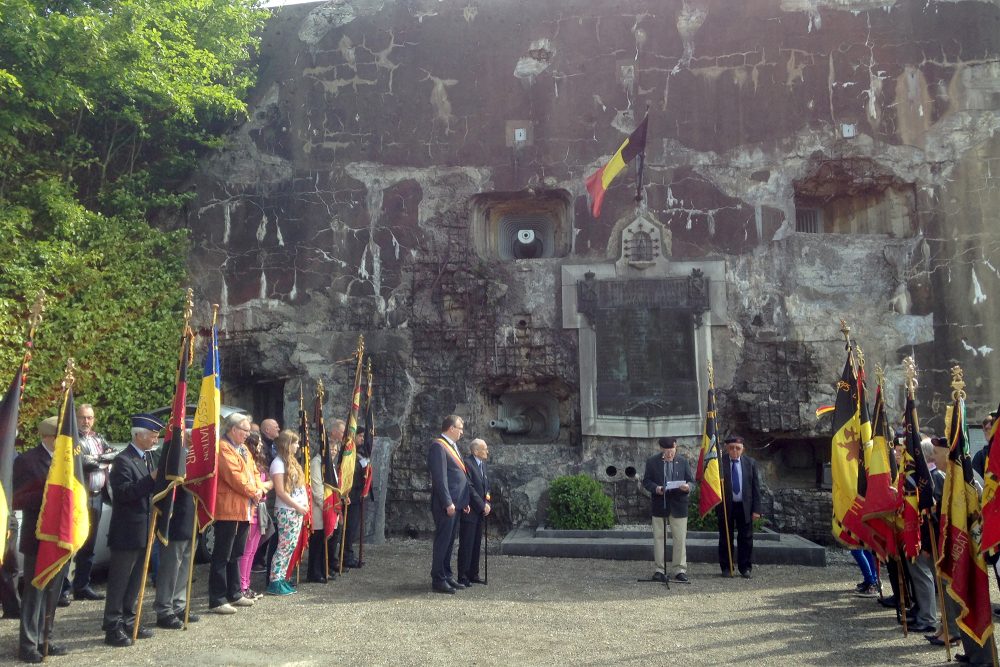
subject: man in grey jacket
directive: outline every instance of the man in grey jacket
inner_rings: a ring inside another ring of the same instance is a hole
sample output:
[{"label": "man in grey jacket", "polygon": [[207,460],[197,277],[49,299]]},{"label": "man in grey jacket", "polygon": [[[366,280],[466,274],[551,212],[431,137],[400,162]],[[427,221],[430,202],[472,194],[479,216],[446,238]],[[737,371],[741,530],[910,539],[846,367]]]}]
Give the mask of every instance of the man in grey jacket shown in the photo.
[{"label": "man in grey jacket", "polygon": [[687,582],[686,537],[690,485],[694,480],[689,463],[682,457],[678,456],[676,437],[659,438],[661,453],[649,458],[646,463],[643,486],[651,495],[651,510],[654,546],[654,559],[656,567],[653,579],[659,581],[666,580],[664,544],[665,524],[668,520],[673,540],[672,553],[672,569],[674,578],[681,582]]}]

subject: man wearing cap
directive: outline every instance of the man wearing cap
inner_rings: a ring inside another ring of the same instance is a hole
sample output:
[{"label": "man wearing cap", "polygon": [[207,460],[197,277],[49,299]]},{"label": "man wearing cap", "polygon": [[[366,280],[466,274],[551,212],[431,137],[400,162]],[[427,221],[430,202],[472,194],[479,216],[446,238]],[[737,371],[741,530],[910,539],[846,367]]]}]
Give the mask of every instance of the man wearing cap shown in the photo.
[{"label": "man wearing cap", "polygon": [[[139,414],[131,418],[132,441],[113,461],[110,476],[110,484],[113,496],[111,521],[108,537],[108,545],[111,551],[105,607],[102,628],[106,632],[105,643],[117,647],[131,646],[146,545],[151,517],[151,498],[156,476],[156,469],[149,452],[157,444],[159,431],[164,428],[164,424],[151,415]],[[139,627],[138,638],[152,637],[151,630]]]},{"label": "man wearing cap", "polygon": [[[87,480],[88,500],[88,508],[90,519],[90,532],[87,539],[74,558],[75,570],[72,585],[73,597],[77,600],[102,600],[105,596],[93,590],[90,585],[90,577],[93,565],[96,536],[102,515],[103,503],[103,491],[107,483],[109,466],[115,455],[113,450],[102,435],[94,431],[95,413],[92,404],[82,403],[76,407],[82,461]],[[62,601],[66,606],[69,601],[70,583],[68,577],[63,585]]]},{"label": "man wearing cap", "polygon": [[753,540],[753,521],[761,517],[761,496],[759,478],[755,460],[744,454],[744,441],[741,436],[735,435],[725,439],[727,455],[720,462],[723,484],[724,503],[720,503],[716,509],[719,528],[719,562],[723,577],[732,577],[731,551],[735,536],[737,555],[737,566],[742,578],[751,579]]},{"label": "man wearing cap", "polygon": [[[38,544],[35,531],[42,505],[45,485],[52,459],[58,427],[58,417],[50,417],[39,423],[38,432],[41,443],[34,448],[19,455],[14,461],[12,473],[13,485],[12,508],[22,512],[23,529],[20,534],[20,550],[23,555],[24,573],[24,584],[21,605],[21,617],[18,655],[20,660],[29,663],[39,663],[43,661],[42,649],[44,644],[45,617],[47,609],[54,609],[68,566],[52,579],[44,589],[39,590],[30,582],[35,574]],[[68,651],[60,645],[48,642],[48,655],[53,656],[65,655]]]},{"label": "man wearing cap", "polygon": [[673,437],[665,437],[658,440],[661,452],[647,459],[642,485],[651,495],[651,511],[654,545],[654,558],[656,569],[652,579],[663,582],[667,577],[665,565],[665,523],[669,520],[670,532],[673,539],[672,552],[672,569],[674,578],[681,582],[687,582],[686,539],[687,520],[690,485],[694,480],[689,464],[685,458],[677,456],[677,440]]}]

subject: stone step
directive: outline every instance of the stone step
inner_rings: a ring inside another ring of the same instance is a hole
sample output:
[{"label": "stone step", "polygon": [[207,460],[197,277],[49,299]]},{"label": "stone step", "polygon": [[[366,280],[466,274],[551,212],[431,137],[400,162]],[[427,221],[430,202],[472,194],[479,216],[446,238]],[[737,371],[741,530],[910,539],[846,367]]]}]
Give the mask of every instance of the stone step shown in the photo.
[{"label": "stone step", "polygon": [[[616,560],[653,561],[652,530],[569,531],[520,527],[509,532],[501,542],[500,551],[502,555],[566,558],[594,558]],[[753,559],[754,564],[782,564],[826,567],[826,548],[798,536],[778,533],[765,529],[755,533]],[[713,532],[691,532],[686,539],[688,562],[718,563],[718,534]],[[670,560],[672,552],[672,539],[668,537],[666,560]]]}]

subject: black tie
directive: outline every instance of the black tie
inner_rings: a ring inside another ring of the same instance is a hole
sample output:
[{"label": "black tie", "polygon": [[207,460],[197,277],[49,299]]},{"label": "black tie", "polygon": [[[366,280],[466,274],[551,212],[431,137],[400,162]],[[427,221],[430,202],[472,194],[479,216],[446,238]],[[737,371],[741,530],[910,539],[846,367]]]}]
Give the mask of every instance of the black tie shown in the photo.
[{"label": "black tie", "polygon": [[148,473],[151,474],[153,469],[150,455],[144,452],[143,457]]}]

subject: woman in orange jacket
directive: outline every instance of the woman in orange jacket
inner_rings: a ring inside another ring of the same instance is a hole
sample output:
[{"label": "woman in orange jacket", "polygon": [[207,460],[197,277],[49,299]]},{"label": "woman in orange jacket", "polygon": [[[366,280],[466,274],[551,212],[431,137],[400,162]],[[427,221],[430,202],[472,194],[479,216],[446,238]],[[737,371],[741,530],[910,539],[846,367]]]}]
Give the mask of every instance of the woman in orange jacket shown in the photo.
[{"label": "woman in orange jacket", "polygon": [[218,477],[214,531],[215,539],[208,582],[210,611],[221,614],[231,614],[236,612],[236,607],[248,607],[255,603],[242,595],[239,561],[245,547],[252,513],[263,494],[261,486],[255,478],[256,469],[238,451],[250,431],[251,418],[244,414],[234,413],[224,420],[222,437],[219,444]]}]

